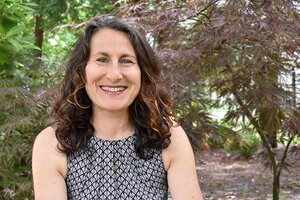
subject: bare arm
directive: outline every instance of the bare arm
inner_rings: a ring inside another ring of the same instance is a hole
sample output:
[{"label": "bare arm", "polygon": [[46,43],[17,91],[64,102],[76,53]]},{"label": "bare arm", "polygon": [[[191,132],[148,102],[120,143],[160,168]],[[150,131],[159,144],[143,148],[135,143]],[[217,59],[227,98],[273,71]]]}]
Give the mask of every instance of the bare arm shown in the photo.
[{"label": "bare arm", "polygon": [[67,196],[65,180],[64,179],[66,175],[66,168],[67,164],[65,155],[58,151],[57,146],[58,142],[55,136],[53,128],[48,127],[39,134],[36,139],[33,147],[32,164],[33,178],[34,188],[35,200],[66,200]]},{"label": "bare arm", "polygon": [[170,189],[171,195],[173,200],[203,200],[202,194],[200,188],[196,172],[195,165],[194,155],[189,141],[183,129],[180,126],[171,128],[171,143],[169,147],[165,151],[164,161],[166,161],[166,166],[168,174],[168,182]]}]

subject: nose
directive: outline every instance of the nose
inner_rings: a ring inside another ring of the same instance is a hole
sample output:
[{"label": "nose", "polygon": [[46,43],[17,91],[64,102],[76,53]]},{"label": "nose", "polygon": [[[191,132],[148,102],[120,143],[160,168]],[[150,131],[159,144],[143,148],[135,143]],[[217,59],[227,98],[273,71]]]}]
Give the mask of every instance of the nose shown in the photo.
[{"label": "nose", "polygon": [[106,76],[111,82],[116,82],[122,79],[123,77],[123,76],[121,72],[119,67],[119,63],[117,62],[112,62],[111,65],[110,65],[108,70]]}]

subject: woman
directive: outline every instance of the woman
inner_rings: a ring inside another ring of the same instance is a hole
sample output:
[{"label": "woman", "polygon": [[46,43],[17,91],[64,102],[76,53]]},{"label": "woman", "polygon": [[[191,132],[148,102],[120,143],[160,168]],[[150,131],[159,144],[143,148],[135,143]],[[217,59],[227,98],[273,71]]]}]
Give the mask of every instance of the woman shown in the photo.
[{"label": "woman", "polygon": [[53,125],[45,129],[37,136],[33,149],[32,167],[35,196],[36,200],[84,199],[167,199],[168,187],[173,199],[202,199],[195,169],[195,164],[192,150],[184,130],[171,120],[171,113],[169,96],[162,82],[159,65],[154,52],[150,46],[137,30],[128,23],[116,17],[110,16],[99,16],[90,20],[86,25],[84,32],[75,44],[69,56],[64,79],[61,86],[61,90],[52,109]]}]

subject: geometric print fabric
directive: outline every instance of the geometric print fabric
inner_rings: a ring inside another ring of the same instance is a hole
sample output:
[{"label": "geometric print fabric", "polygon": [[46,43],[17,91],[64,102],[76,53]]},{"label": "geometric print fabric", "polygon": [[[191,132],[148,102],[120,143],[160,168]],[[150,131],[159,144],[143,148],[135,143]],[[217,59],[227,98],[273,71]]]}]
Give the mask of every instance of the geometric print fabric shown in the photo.
[{"label": "geometric print fabric", "polygon": [[67,176],[66,181],[68,196],[69,200],[128,200],[138,200],[142,199],[157,200],[163,200],[168,199],[168,193],[167,174],[164,169],[161,151],[155,149],[151,150],[153,154],[152,159],[144,160],[139,158],[134,148],[136,139],[136,135],[134,133],[133,135],[121,140],[113,141],[103,140],[94,136],[88,141],[88,148],[79,150],[68,157]]}]

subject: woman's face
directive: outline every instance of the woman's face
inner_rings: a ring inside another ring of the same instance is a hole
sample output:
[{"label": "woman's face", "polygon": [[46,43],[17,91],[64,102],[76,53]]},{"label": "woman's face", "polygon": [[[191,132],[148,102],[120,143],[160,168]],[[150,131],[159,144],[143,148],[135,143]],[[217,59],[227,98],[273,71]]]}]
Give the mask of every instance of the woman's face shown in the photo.
[{"label": "woman's face", "polygon": [[109,111],[113,112],[126,111],[137,96],[140,90],[141,84],[141,72],[139,67],[134,49],[125,33],[110,29],[102,29],[94,34],[91,40],[91,46],[90,57],[85,69],[86,77],[86,81],[85,88],[89,97],[93,104],[93,109]]}]

